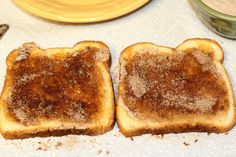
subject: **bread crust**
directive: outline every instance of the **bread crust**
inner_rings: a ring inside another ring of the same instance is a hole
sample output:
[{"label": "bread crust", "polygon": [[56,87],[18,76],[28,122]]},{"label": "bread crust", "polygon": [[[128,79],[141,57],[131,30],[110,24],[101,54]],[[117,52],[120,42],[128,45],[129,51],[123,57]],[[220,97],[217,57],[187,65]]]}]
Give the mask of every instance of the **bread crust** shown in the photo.
[{"label": "bread crust", "polygon": [[219,50],[219,54],[217,58],[214,58],[214,59],[219,61],[219,62],[223,63],[224,59],[224,55],[223,50],[220,44],[216,41],[212,39],[204,38],[190,38],[192,39],[187,39],[182,43],[178,46],[177,45],[176,49],[180,49],[181,46],[188,43],[188,42],[192,42],[192,41],[196,42],[200,41],[201,42],[205,42],[205,43],[210,45],[211,44],[217,46],[217,47]]},{"label": "bread crust", "polygon": [[217,134],[222,133],[224,133],[230,130],[235,126],[235,122],[231,122],[233,123],[228,127],[227,128],[223,127],[221,128],[209,125],[196,124],[195,126],[188,125],[184,124],[186,125],[167,126],[164,128],[159,128],[161,129],[155,128],[150,128],[147,126],[133,130],[127,130],[126,128],[119,124],[118,125],[119,128],[121,133],[126,137],[138,136],[144,134],[151,134],[155,135],[162,134],[179,133],[198,132],[217,133]]},{"label": "bread crust", "polygon": [[21,139],[25,138],[42,137],[56,136],[71,135],[87,135],[94,136],[103,134],[113,129],[115,123],[113,122],[110,126],[102,127],[98,127],[82,129],[78,129],[74,128],[70,129],[60,129],[48,130],[33,132],[14,131],[12,132],[2,132],[2,136],[6,139]]}]

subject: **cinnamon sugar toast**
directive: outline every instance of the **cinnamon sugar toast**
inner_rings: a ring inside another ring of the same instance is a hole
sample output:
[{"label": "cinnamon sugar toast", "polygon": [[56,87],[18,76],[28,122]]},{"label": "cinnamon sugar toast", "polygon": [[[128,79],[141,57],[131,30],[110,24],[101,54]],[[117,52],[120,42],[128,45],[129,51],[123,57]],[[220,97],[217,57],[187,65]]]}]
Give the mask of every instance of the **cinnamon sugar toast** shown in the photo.
[{"label": "cinnamon sugar toast", "polygon": [[114,124],[114,97],[112,83],[109,70],[111,59],[109,49],[104,43],[96,41],[84,41],[77,44],[72,48],[60,48],[40,49],[33,43],[26,43],[21,47],[11,52],[7,58],[7,69],[5,82],[0,101],[0,127],[2,135],[7,139],[22,138],[40,136],[54,136],[70,134],[76,134],[97,135],[102,134],[112,129]]},{"label": "cinnamon sugar toast", "polygon": [[221,46],[213,40],[207,39],[189,39],[184,42],[175,49],[156,45],[152,43],[138,43],[130,46],[123,51],[120,56],[119,85],[117,105],[116,116],[120,130],[125,136],[134,136],[148,133],[153,134],[178,133],[185,132],[212,132],[219,133],[229,131],[235,125],[236,119],[236,110],[234,96],[230,80],[223,65],[223,52]]}]

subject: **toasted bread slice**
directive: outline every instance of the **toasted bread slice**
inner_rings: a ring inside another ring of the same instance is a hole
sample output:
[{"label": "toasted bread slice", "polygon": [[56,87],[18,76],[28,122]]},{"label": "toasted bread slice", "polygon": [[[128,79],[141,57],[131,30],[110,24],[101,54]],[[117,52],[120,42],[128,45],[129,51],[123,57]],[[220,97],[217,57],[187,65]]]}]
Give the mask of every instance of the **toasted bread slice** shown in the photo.
[{"label": "toasted bread slice", "polygon": [[77,44],[72,48],[53,48],[44,50],[39,48],[33,43],[26,43],[21,47],[11,52],[7,58],[7,68],[6,77],[0,101],[0,127],[2,135],[7,139],[22,138],[38,136],[53,136],[71,134],[79,134],[96,135],[101,134],[112,129],[114,124],[114,96],[111,78],[109,70],[111,59],[109,49],[104,43],[96,41],[84,41]]},{"label": "toasted bread slice", "polygon": [[158,134],[188,132],[196,131],[199,132],[212,132],[219,133],[229,131],[235,124],[236,120],[236,110],[234,96],[231,83],[225,69],[222,64],[223,58],[223,52],[221,46],[215,41],[208,39],[189,39],[175,49],[156,45],[151,43],[138,43],[130,46],[123,51],[120,56],[119,90],[118,93],[116,116],[120,130],[125,136],[134,136],[147,133]]}]

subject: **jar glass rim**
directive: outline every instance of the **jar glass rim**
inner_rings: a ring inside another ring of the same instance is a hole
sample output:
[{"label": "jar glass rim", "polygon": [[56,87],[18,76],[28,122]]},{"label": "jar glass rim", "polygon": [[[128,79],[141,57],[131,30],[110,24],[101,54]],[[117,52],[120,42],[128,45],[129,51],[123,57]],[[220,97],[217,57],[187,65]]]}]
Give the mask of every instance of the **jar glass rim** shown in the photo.
[{"label": "jar glass rim", "polygon": [[235,21],[236,23],[236,16],[226,14],[213,9],[207,5],[203,2],[201,1],[203,0],[189,0],[195,2],[200,8],[210,14],[226,20]]}]

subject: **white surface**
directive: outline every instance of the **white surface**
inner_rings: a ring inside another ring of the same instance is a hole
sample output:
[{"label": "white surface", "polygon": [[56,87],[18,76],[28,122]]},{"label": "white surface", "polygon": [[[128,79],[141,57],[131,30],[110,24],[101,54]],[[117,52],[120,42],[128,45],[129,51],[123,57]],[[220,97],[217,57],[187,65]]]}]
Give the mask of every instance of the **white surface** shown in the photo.
[{"label": "white surface", "polygon": [[[175,47],[186,39],[195,37],[212,38],[218,41],[223,47],[225,54],[225,59],[224,64],[229,73],[234,86],[234,92],[236,89],[236,41],[225,39],[214,34],[204,27],[192,11],[186,0],[154,0],[149,4],[140,10],[125,17],[116,20],[103,23],[87,25],[72,25],[60,24],[47,21],[31,16],[14,6],[10,0],[0,0],[0,23],[9,23],[10,29],[0,42],[0,87],[2,87],[5,74],[5,59],[9,52],[23,43],[29,41],[34,41],[43,48],[52,47],[72,46],[77,42],[83,40],[101,40],[109,45],[112,55],[113,63],[113,67],[119,53],[127,46],[133,43],[141,41],[151,41],[157,44]],[[22,140],[5,140],[0,136],[0,156],[8,157],[17,156],[51,156],[56,157],[63,156],[67,157],[98,156],[119,156],[136,157],[155,156],[206,157],[212,156],[231,157],[236,156],[236,127],[226,135],[221,133],[220,135],[214,134],[208,135],[205,133],[199,133],[177,134],[165,135],[163,139],[159,136],[146,135],[133,138],[133,142],[130,138],[124,138],[115,127],[112,131],[104,135],[95,137],[81,136],[66,136],[54,138],[37,138]],[[63,144],[60,146],[56,146],[59,140]],[[189,146],[184,146],[184,142],[189,143]],[[37,150],[40,146],[43,150]],[[195,139],[199,140],[195,143]]]}]

